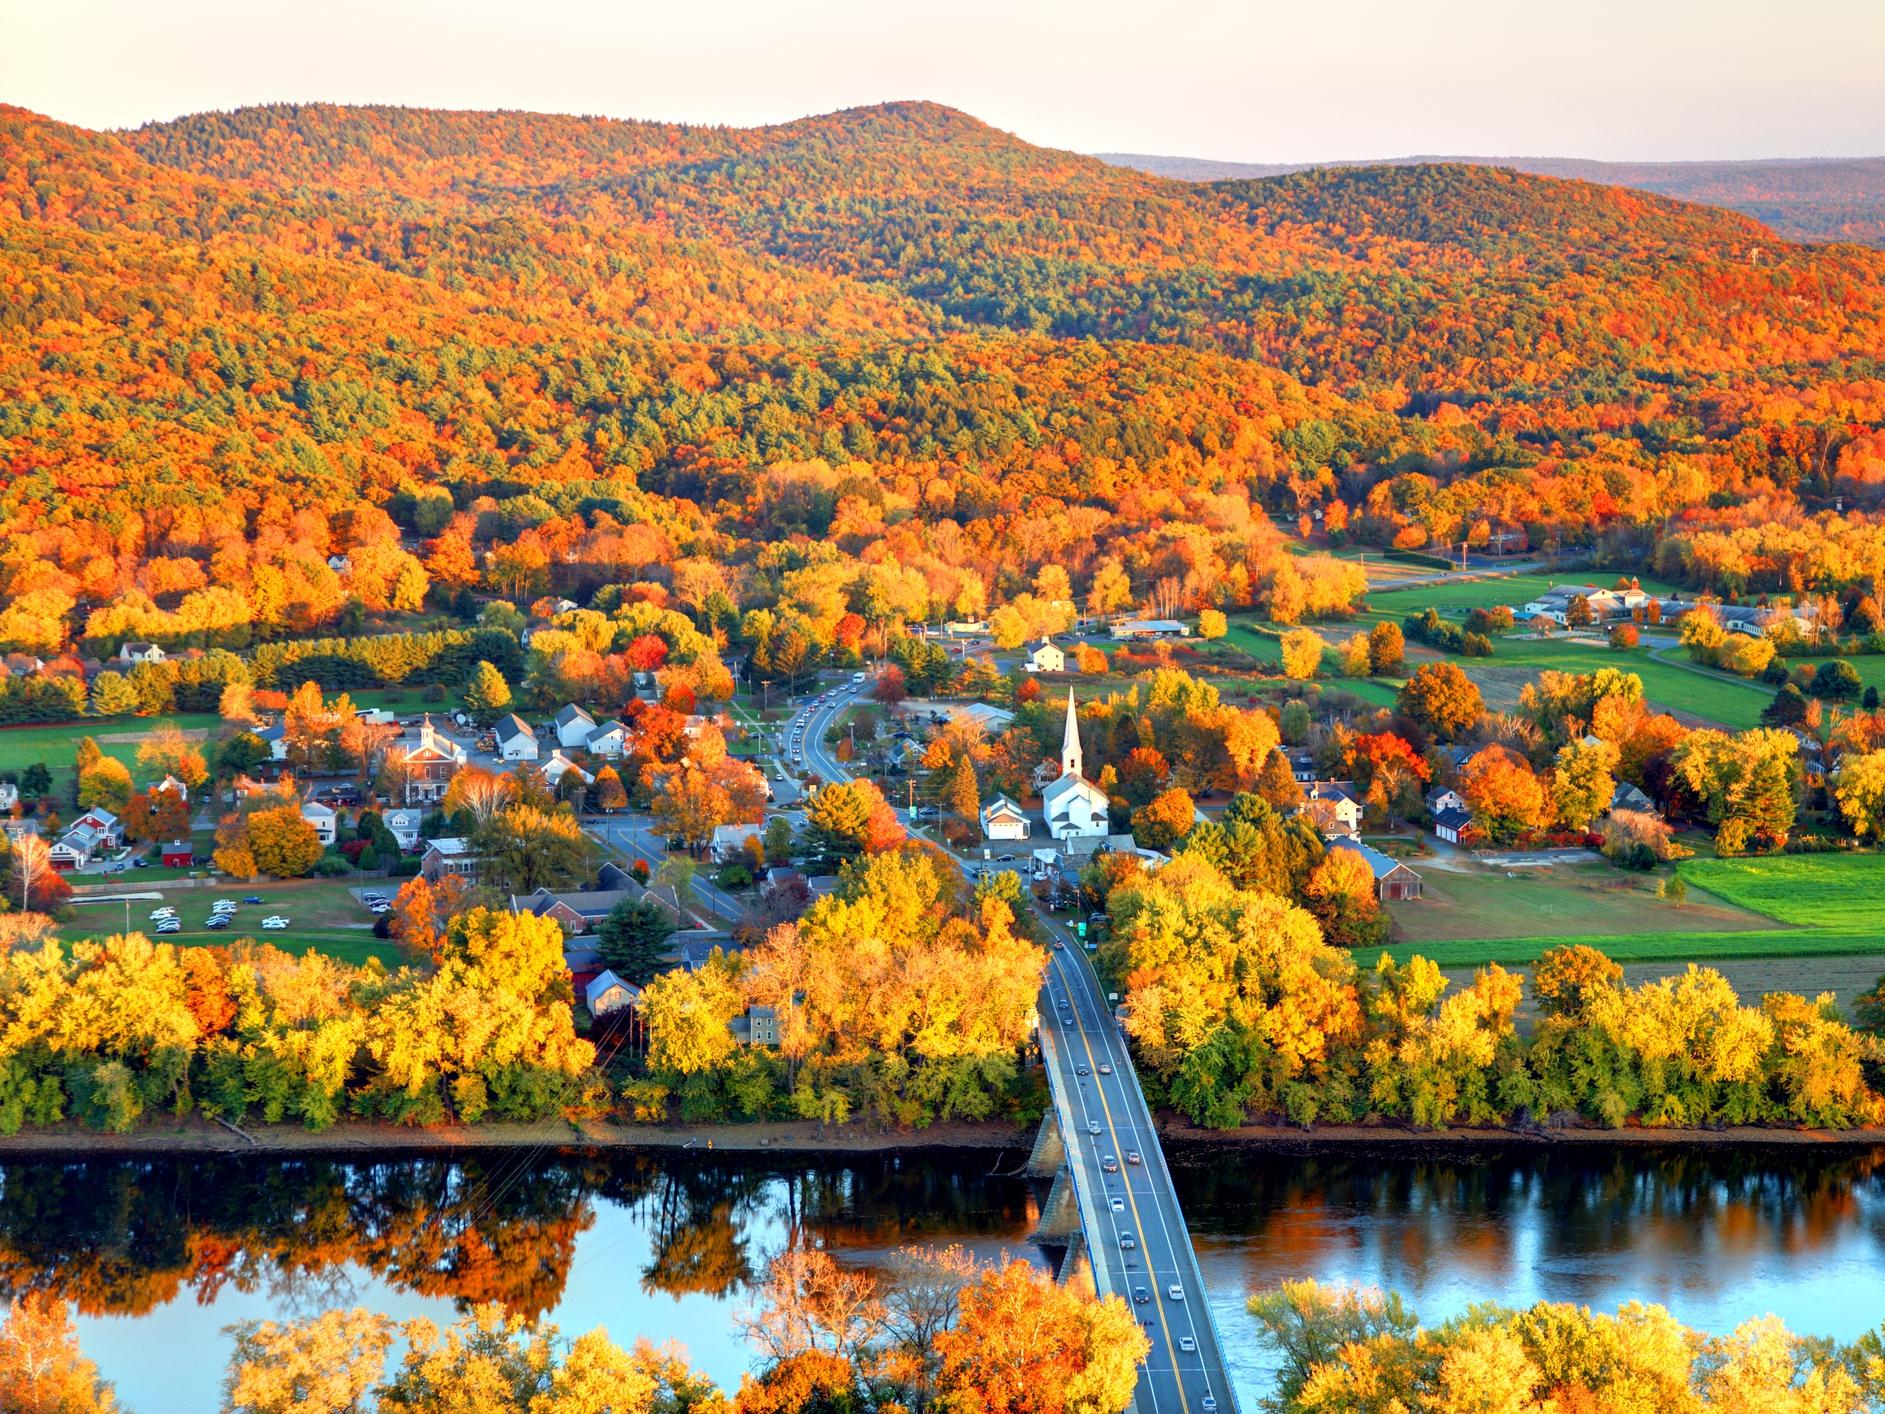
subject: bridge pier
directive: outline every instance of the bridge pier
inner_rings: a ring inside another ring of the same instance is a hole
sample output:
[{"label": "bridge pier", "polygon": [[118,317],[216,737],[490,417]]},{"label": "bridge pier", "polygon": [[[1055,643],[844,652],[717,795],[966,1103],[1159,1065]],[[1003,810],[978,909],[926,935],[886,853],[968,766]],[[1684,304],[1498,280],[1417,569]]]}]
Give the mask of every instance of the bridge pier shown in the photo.
[{"label": "bridge pier", "polygon": [[1069,1243],[1056,1272],[1056,1281],[1064,1286],[1077,1286],[1087,1295],[1098,1297],[1097,1284],[1084,1233],[1076,1232]]},{"label": "bridge pier", "polygon": [[1070,1171],[1064,1165],[1054,1173],[1047,1198],[1041,1209],[1033,1236],[1036,1241],[1056,1245],[1082,1234],[1083,1228]]},{"label": "bridge pier", "polygon": [[1026,1172],[1032,1177],[1044,1179],[1052,1177],[1065,1168],[1067,1160],[1065,1140],[1055,1111],[1050,1108],[1043,1117],[1025,1167]]}]

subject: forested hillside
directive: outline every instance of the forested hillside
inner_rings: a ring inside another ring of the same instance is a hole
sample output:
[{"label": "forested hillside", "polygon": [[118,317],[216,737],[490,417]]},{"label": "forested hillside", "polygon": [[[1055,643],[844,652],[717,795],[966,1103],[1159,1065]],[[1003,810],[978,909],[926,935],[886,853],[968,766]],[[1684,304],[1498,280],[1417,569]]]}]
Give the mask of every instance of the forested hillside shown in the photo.
[{"label": "forested hillside", "polygon": [[1325,167],[1457,164],[1508,169],[1537,175],[1634,188],[1743,212],[1790,240],[1847,241],[1885,247],[1885,157],[1661,162],[1627,162],[1535,157],[1414,157],[1375,161],[1328,163],[1249,163],[1141,154],[1096,154],[1109,163],[1155,175],[1193,181],[1227,181],[1280,176]]},{"label": "forested hillside", "polygon": [[0,107],[0,649],[108,653],[131,632],[174,645],[233,645],[318,629],[351,615],[446,607],[468,593],[588,595],[611,582],[740,636],[753,609],[823,645],[848,613],[877,626],[1065,593],[1104,606],[1241,607],[1264,600],[1283,549],[1275,524],[1321,509],[1345,537],[1409,548],[1501,534],[1637,561],[1654,551],[1696,583],[1756,592],[1837,586],[1885,568],[1885,535],[1867,518],[1821,519],[1836,496],[1867,511],[1885,478],[1885,253],[1791,245],[1746,217],[1612,188],[1463,166],[1356,169],[1202,187],[1031,146],[950,109],[911,102],[747,130],[498,113],[280,105],[99,134]]}]

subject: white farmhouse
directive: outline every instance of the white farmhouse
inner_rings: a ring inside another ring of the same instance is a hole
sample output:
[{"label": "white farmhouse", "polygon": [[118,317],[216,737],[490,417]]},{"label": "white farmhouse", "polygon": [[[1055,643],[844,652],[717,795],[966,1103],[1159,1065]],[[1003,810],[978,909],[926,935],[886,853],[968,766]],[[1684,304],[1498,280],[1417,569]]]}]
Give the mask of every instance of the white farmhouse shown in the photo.
[{"label": "white farmhouse", "polygon": [[500,758],[507,762],[525,762],[539,760],[540,750],[535,731],[514,712],[499,719],[494,726],[493,731]]},{"label": "white farmhouse", "polygon": [[1066,656],[1063,650],[1056,645],[1048,638],[1044,637],[1031,653],[1027,661],[1027,670],[1031,673],[1060,673],[1066,670]]}]

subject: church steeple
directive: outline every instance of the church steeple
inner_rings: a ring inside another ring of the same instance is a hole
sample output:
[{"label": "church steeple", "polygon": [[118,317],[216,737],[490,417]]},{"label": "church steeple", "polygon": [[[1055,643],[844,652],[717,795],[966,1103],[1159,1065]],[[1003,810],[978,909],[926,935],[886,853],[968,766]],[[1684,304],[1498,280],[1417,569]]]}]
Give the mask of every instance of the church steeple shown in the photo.
[{"label": "church steeple", "polygon": [[1079,734],[1073,691],[1069,686],[1066,718],[1061,759],[1062,776],[1084,777],[1083,766],[1083,755]]}]

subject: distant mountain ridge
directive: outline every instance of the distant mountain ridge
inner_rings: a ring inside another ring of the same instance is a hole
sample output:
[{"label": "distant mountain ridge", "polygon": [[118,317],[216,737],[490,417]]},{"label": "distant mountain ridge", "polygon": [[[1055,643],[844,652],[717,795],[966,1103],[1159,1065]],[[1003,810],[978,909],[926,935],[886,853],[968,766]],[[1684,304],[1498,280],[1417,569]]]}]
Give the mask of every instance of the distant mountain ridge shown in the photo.
[{"label": "distant mountain ridge", "polygon": [[1133,153],[1098,153],[1100,161],[1162,177],[1203,183],[1270,178],[1321,168],[1421,166],[1440,164],[1502,168],[1537,175],[1639,189],[1683,200],[1732,209],[1756,218],[1787,239],[1813,242],[1848,241],[1885,247],[1885,158],[1801,158],[1724,161],[1616,162],[1567,158],[1459,156],[1429,155],[1316,163],[1250,163]]}]

